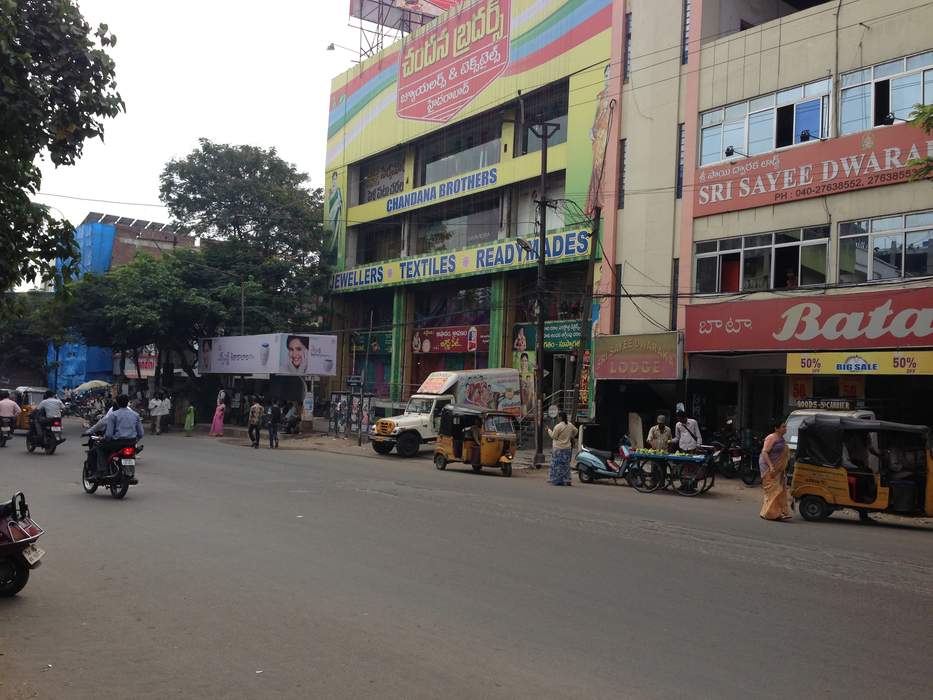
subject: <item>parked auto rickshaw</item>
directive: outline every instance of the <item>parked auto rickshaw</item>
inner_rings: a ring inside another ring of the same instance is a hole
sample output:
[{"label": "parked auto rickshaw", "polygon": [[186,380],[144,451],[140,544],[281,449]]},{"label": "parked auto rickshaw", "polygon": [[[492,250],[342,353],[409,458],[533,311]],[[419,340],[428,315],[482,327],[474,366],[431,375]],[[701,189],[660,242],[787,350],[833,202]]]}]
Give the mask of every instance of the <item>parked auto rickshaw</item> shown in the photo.
[{"label": "parked auto rickshaw", "polygon": [[499,468],[504,476],[511,476],[518,431],[514,415],[504,412],[484,410],[461,405],[447,405],[441,414],[434,458],[436,468],[443,471],[449,463],[460,462],[471,465],[473,471],[479,472],[484,468]]},{"label": "parked auto rickshaw", "polygon": [[43,400],[47,388],[43,387],[20,386],[15,389],[16,394],[15,399],[20,406],[21,410],[14,428],[29,431],[29,415],[38,408],[39,403]]},{"label": "parked auto rickshaw", "polygon": [[813,521],[825,519],[838,509],[847,508],[857,511],[864,521],[871,512],[882,512],[905,516],[930,516],[933,512],[933,458],[930,452],[929,431],[927,427],[881,421],[816,415],[805,419],[800,427],[791,492],[803,518]]}]

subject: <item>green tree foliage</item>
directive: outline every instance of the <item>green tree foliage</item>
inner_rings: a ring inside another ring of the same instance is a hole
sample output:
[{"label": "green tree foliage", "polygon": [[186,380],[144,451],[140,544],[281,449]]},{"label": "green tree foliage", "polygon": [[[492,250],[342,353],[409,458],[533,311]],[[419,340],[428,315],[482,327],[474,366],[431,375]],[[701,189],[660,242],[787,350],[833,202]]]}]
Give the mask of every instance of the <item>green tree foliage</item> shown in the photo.
[{"label": "green tree foliage", "polygon": [[[52,216],[48,208],[32,202],[29,197],[39,191],[42,177],[36,160],[47,156],[55,166],[72,165],[81,155],[85,140],[104,136],[103,119],[116,116],[125,106],[116,89],[114,63],[105,50],[115,45],[116,38],[103,23],[93,32],[72,0],[0,0],[0,177],[0,290],[7,290],[20,283],[39,277],[50,281],[55,275],[55,259],[77,259],[72,226]],[[62,271],[66,278],[74,269],[68,264]]]},{"label": "green tree foliage", "polygon": [[[933,105],[919,105],[915,105],[915,110],[912,115],[911,123],[921,129],[927,134],[933,134]],[[918,168],[912,175],[912,179],[917,180],[929,179],[933,178],[933,158],[927,157],[909,161],[908,165]]]},{"label": "green tree foliage", "polygon": [[[275,149],[217,144],[203,138],[198,148],[182,159],[169,162],[160,177],[160,196],[174,219],[184,230],[207,239],[203,255],[205,265],[259,286],[246,297],[250,310],[261,309],[261,313],[251,313],[247,330],[253,332],[296,329],[307,330],[317,327],[321,314],[321,299],[326,290],[327,276],[321,257],[323,238],[323,190],[307,188],[307,176],[279,157]],[[232,293],[234,287],[228,282],[228,292]]]},{"label": "green tree foliage", "polygon": [[5,367],[37,372],[44,374],[51,369],[47,361],[47,352],[49,339],[60,344],[70,339],[70,334],[63,321],[64,316],[62,299],[58,298],[51,294],[42,292],[31,292],[18,294],[7,294],[6,313],[0,316],[0,363]]}]

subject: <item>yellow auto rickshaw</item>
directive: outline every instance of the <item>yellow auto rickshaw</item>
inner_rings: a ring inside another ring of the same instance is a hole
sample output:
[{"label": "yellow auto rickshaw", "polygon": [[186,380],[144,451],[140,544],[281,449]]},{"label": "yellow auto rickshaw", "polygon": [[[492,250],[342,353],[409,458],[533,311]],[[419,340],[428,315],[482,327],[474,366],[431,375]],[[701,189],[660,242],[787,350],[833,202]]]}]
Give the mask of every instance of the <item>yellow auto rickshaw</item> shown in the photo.
[{"label": "yellow auto rickshaw", "polygon": [[45,387],[21,386],[16,388],[15,395],[11,396],[20,406],[21,412],[18,417],[15,426],[16,429],[27,431],[29,430],[29,415],[38,408],[39,403],[44,399],[44,394],[48,389]]},{"label": "yellow auto rickshaw", "polygon": [[800,425],[791,489],[791,493],[802,517],[811,521],[823,520],[839,509],[849,508],[858,512],[861,519],[866,520],[871,512],[882,512],[911,517],[933,516],[933,458],[930,451],[928,427],[880,421],[816,415],[806,418]]},{"label": "yellow auto rickshaw", "polygon": [[473,471],[479,472],[484,468],[499,468],[504,476],[511,476],[517,441],[518,429],[514,415],[505,412],[486,410],[460,405],[447,405],[441,413],[434,457],[436,469],[444,470],[449,463],[460,462],[471,465]]}]

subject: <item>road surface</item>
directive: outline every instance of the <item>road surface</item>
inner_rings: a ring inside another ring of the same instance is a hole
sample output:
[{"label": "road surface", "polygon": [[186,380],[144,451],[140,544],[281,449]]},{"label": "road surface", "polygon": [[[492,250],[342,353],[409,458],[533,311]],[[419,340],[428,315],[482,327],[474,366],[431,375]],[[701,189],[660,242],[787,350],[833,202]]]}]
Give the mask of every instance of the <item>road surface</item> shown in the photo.
[{"label": "road surface", "polygon": [[837,516],[825,523],[769,523],[757,518],[757,492],[745,493],[733,482],[701,498],[639,493],[609,484],[554,488],[539,473],[504,477],[461,470],[435,471],[427,457],[410,461],[295,450],[258,450],[174,434],[149,437],[137,471],[141,482],[124,501],[84,494],[79,484],[82,450],[74,423],[56,455],[26,455],[21,436],[0,452],[0,494],[22,489],[46,534],[40,543],[49,554],[18,598],[0,601],[0,697],[7,698],[620,698],[933,698],[930,640],[933,632],[933,529],[910,526],[864,526]]}]

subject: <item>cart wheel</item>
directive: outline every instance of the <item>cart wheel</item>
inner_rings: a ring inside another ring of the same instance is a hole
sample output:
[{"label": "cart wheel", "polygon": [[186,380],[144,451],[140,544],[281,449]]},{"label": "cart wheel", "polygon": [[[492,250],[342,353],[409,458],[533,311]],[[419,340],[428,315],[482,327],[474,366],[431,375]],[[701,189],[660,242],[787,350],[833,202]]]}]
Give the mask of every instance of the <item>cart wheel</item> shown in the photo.
[{"label": "cart wheel", "polygon": [[578,463],[577,468],[578,474],[578,478],[580,482],[589,484],[594,481],[593,475],[589,467]]},{"label": "cart wheel", "polygon": [[434,464],[437,470],[446,470],[447,462],[443,454],[439,453],[434,456]]},{"label": "cart wheel", "polygon": [[501,471],[504,477],[512,477],[512,463],[508,462],[501,466]]},{"label": "cart wheel", "polygon": [[820,497],[812,495],[807,495],[802,498],[799,503],[799,512],[804,519],[810,521],[818,521],[826,519],[830,515],[830,510],[825,500]]},{"label": "cart wheel", "polygon": [[658,490],[666,481],[666,472],[664,463],[659,461],[651,460],[640,460],[627,472],[626,477],[630,485],[636,490],[642,493],[651,493]]},{"label": "cart wheel", "polygon": [[708,477],[703,467],[689,468],[682,468],[678,474],[674,477],[673,486],[675,492],[682,496],[693,497],[705,492],[707,488]]}]

